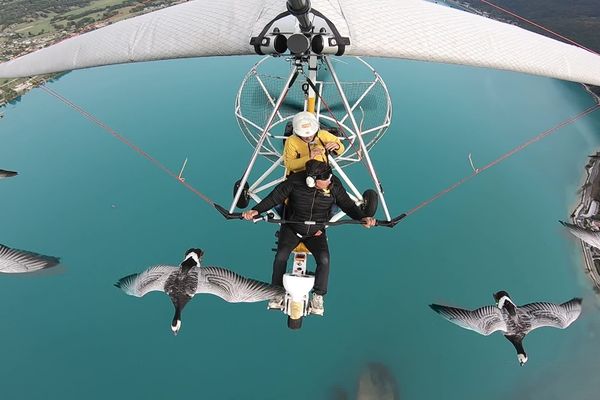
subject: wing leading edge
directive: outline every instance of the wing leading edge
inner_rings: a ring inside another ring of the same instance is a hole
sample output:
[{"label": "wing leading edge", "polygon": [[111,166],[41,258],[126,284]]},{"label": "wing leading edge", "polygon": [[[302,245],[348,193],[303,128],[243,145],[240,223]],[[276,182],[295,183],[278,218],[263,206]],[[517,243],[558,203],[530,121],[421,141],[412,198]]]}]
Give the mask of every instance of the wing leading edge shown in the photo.
[{"label": "wing leading edge", "polygon": [[596,85],[600,84],[600,56],[572,45],[566,44],[515,26],[436,4],[418,0],[380,0],[376,2],[357,0],[340,0],[350,29],[351,46],[347,53],[351,55],[389,57],[444,63],[457,64],[513,71]]},{"label": "wing leading edge", "polygon": [[[379,0],[375,2],[360,0],[311,0],[312,8],[321,12],[333,22],[343,35],[349,35],[351,44],[346,51],[347,55],[388,57],[501,69],[573,81],[600,85],[600,56],[577,47],[557,41],[512,25],[420,0]],[[67,40],[0,65],[0,77],[18,77],[112,64],[190,57],[255,54],[249,43],[252,36],[257,35],[268,22],[278,14],[286,10],[285,0],[196,0],[123,21]]]},{"label": "wing leading edge", "polygon": [[192,57],[255,54],[249,43],[254,25],[267,0],[199,0],[181,4],[115,23],[111,25],[74,37],[0,65],[0,76],[8,78],[37,75],[105,65]]}]

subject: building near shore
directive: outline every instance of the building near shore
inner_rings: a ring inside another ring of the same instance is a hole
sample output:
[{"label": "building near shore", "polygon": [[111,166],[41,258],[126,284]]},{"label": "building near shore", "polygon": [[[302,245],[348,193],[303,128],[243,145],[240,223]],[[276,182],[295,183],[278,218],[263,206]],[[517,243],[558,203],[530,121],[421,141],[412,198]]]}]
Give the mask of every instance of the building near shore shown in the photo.
[{"label": "building near shore", "polygon": [[22,93],[29,90],[33,87],[33,84],[29,81],[27,81],[15,86],[14,91],[18,93]]}]

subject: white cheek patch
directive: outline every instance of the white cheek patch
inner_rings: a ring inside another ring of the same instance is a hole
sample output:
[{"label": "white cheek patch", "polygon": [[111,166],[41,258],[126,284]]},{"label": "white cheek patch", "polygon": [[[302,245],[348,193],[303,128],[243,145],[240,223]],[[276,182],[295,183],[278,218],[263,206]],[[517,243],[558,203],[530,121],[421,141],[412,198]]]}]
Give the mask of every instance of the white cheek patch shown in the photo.
[{"label": "white cheek patch", "polygon": [[528,357],[522,354],[518,354],[518,359],[521,364],[525,364],[527,362],[528,358]]},{"label": "white cheek patch", "polygon": [[197,256],[196,252],[192,252],[188,254],[185,259],[184,262],[188,260],[190,258],[192,258],[198,266],[200,265],[200,261],[198,255]]},{"label": "white cheek patch", "polygon": [[181,321],[179,320],[178,319],[175,326],[171,326],[172,331],[174,332],[178,332],[181,326]]},{"label": "white cheek patch", "polygon": [[507,301],[512,304],[514,305],[514,304],[508,296],[502,296],[498,302],[498,308],[502,309]]}]

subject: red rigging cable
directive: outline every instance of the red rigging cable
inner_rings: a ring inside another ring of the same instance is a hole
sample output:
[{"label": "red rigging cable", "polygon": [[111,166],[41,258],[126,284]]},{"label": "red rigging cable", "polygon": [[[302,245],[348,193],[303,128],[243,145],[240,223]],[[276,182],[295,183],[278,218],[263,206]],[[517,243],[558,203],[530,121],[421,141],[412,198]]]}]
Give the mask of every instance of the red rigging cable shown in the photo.
[{"label": "red rigging cable", "polygon": [[216,204],[212,200],[189,184],[179,178],[179,176],[146,152],[131,142],[93,115],[60,94],[44,85],[40,86],[40,88],[52,96],[56,98],[79,113],[83,116],[103,129],[135,151],[150,161],[170,176],[176,179],[180,183],[203,200],[212,205]]},{"label": "red rigging cable", "polygon": [[[576,115],[565,120],[551,128],[537,135],[520,145],[505,153],[493,161],[482,167],[426,200],[416,206],[406,213],[407,217],[470,180],[484,171],[496,165],[534,143],[539,141],[562,128],[599,109],[600,109],[600,104],[595,104]],[[170,170],[156,159],[115,131],[96,117],[57,92],[42,84],[41,89],[73,109],[92,122],[99,126],[126,145],[150,161],[166,173],[210,205],[215,205],[213,201],[188,183],[180,179],[177,174]]]},{"label": "red rigging cable", "polygon": [[588,48],[571,39],[557,33],[543,26],[521,16],[511,11],[494,4],[486,0],[480,0],[481,2],[508,14],[528,23],[539,28],[560,38],[572,44],[599,56],[600,54],[595,51]]},{"label": "red rigging cable", "polygon": [[[328,104],[323,98],[317,89],[314,83],[307,76],[307,82],[312,88],[316,95],[320,100],[322,104],[326,107],[331,117],[335,122],[338,127],[338,131],[341,132],[344,137],[349,143],[351,148],[355,150],[360,162],[361,162],[366,169],[368,169],[366,162],[362,156],[362,150],[359,145],[355,144],[356,140],[351,140],[349,136],[347,135],[345,130],[333,112]],[[356,136],[360,134],[360,132],[356,132]]]}]

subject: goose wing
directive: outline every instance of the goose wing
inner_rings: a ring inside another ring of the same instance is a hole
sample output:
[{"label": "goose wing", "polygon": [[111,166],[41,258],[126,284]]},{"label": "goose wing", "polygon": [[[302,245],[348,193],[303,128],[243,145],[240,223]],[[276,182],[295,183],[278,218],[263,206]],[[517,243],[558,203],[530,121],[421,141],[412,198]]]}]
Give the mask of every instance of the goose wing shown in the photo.
[{"label": "goose wing", "polygon": [[52,267],[58,265],[60,261],[58,257],[47,256],[24,250],[13,249],[0,244],[0,273],[26,273]]},{"label": "goose wing", "polygon": [[136,273],[122,278],[117,282],[116,281],[115,286],[123,290],[126,294],[137,297],[141,297],[152,291],[164,291],[164,285],[170,275],[174,272],[178,270],[178,267],[166,265],[158,265],[151,267],[140,273]]},{"label": "goose wing", "polygon": [[532,303],[520,307],[518,308],[526,311],[530,318],[531,327],[530,330],[536,329],[542,327],[553,327],[563,329],[567,327],[579,317],[582,309],[582,298],[573,298],[567,302],[560,304],[542,302]]},{"label": "goose wing", "polygon": [[572,234],[581,240],[593,247],[600,249],[600,232],[593,231],[580,227],[576,225],[560,221],[570,232]]},{"label": "goose wing", "polygon": [[472,311],[463,309],[441,305],[433,304],[430,307],[449,321],[466,329],[472,330],[478,333],[486,336],[498,330],[505,331],[507,330],[506,324],[502,316],[501,310],[494,306],[485,306]]},{"label": "goose wing", "polygon": [[12,176],[18,175],[18,173],[14,171],[4,170],[0,169],[0,179],[5,178],[14,177]]},{"label": "goose wing", "polygon": [[206,293],[218,296],[228,302],[234,303],[239,302],[257,302],[271,299],[285,293],[283,288],[249,278],[244,277],[228,269],[217,267],[200,267],[199,269],[197,293]]}]

